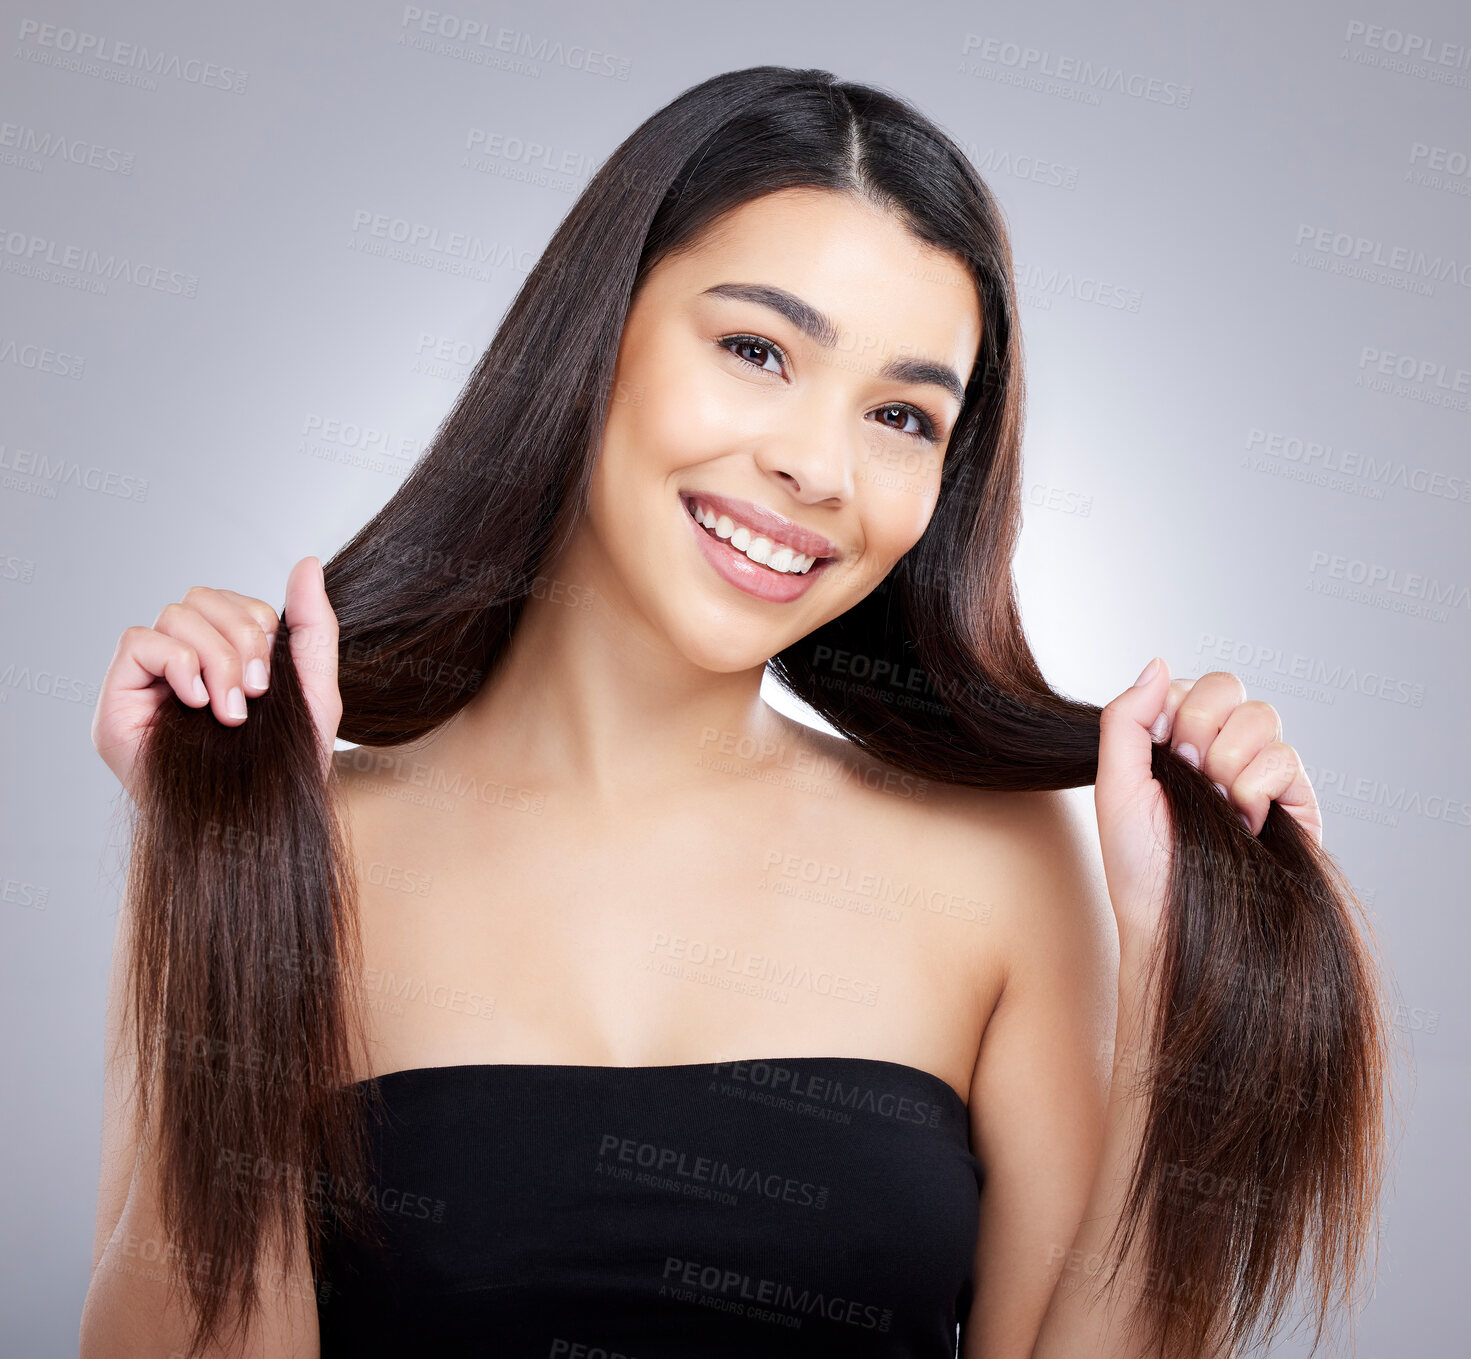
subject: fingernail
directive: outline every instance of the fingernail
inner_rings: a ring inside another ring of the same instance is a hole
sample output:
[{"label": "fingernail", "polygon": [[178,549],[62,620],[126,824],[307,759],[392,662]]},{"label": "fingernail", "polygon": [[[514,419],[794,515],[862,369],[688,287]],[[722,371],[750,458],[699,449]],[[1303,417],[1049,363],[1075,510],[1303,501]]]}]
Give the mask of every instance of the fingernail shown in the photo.
[{"label": "fingernail", "polygon": [[1168,723],[1168,715],[1162,711],[1149,729],[1152,739],[1157,742],[1163,739]]},{"label": "fingernail", "polygon": [[1241,812],[1239,814],[1244,825],[1249,831],[1252,829],[1251,820],[1248,814]]},{"label": "fingernail", "polygon": [[[1176,748],[1177,753],[1194,767],[1200,769],[1200,756],[1197,748],[1191,743],[1186,742],[1179,744]],[[1216,784],[1216,788],[1221,788],[1221,784]]]},{"label": "fingernail", "polygon": [[228,716],[236,718],[245,718],[247,714],[245,698],[241,689],[236,687],[228,691],[226,707]]},{"label": "fingernail", "polygon": [[1223,797],[1229,798],[1229,794],[1227,788],[1222,784],[1216,781],[1213,785]]},{"label": "fingernail", "polygon": [[1159,663],[1159,658],[1155,656],[1140,674],[1132,687],[1139,687],[1143,685],[1153,676]]},{"label": "fingernail", "polygon": [[245,681],[252,687],[263,689],[268,686],[268,678],[266,668],[263,661],[259,658],[252,658],[246,666],[245,675]]},{"label": "fingernail", "polygon": [[196,698],[202,703],[207,703],[209,699],[208,691],[206,686],[203,681],[201,676],[196,675],[193,684],[194,693]]}]

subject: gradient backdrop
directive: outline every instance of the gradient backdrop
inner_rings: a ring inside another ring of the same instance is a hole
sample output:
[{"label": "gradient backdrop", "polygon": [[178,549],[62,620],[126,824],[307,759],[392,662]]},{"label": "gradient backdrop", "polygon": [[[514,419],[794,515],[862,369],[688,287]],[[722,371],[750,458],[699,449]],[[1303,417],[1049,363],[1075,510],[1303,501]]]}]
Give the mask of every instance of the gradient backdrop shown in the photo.
[{"label": "gradient backdrop", "polygon": [[91,1256],[100,1123],[103,1006],[120,880],[117,787],[88,739],[98,686],[120,633],[197,584],[227,586],[280,603],[289,565],[308,552],[326,558],[388,498],[445,412],[523,277],[583,183],[634,124],[699,78],[755,63],[814,65],[904,94],[953,132],[1003,202],[1015,232],[1031,390],[1024,535],[1017,566],[1028,632],[1054,685],[1102,705],[1159,652],[1182,677],[1227,668],[1278,709],[1316,784],[1333,849],[1371,906],[1395,978],[1395,1026],[1410,1060],[1375,1296],[1358,1324],[1362,1355],[1449,1355],[1464,1338],[1468,1025],[1466,884],[1471,834],[1466,670],[1471,634],[1471,12],[1453,3],[1170,4],[836,3],[769,6],[447,2],[444,11],[373,0],[233,6],[4,2],[0,17],[0,749],[5,776],[0,828],[0,1124],[5,1180],[0,1230],[0,1354],[73,1355]]}]

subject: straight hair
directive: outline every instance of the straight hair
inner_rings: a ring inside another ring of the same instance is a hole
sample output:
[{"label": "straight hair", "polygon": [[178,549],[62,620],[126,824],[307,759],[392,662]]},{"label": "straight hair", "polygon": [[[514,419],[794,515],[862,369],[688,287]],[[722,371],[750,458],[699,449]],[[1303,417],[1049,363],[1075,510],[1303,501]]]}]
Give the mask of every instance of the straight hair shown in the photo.
[{"label": "straight hair", "polygon": [[[1097,781],[1101,709],[1051,689],[1022,630],[1011,567],[1021,523],[1022,349],[1010,239],[1001,207],[953,140],[901,98],[818,70],[762,65],[705,79],[647,118],[607,159],[559,226],[422,457],[387,503],[325,566],[326,591],[339,623],[340,737],[363,747],[395,746],[422,738],[461,710],[502,659],[526,599],[585,514],[625,317],[646,274],[740,204],[784,188],[854,194],[897,215],[918,239],[963,262],[973,278],[984,321],[981,345],[942,467],[939,497],[923,536],[862,601],[769,659],[774,678],[855,744],[910,775],[991,790],[1061,790]],[[315,1269],[328,1218],[372,1237],[362,1194],[371,1088],[354,1090],[349,1074],[362,1042],[356,888],[331,775],[324,779],[284,620],[273,643],[272,684],[238,730],[176,700],[163,704],[144,742],[128,882],[132,925],[130,999],[146,1128],[156,1110],[163,1221],[180,1261],[209,1260],[208,1270],[179,1271],[197,1348],[247,1323],[259,1305],[258,1262],[271,1239],[281,1240],[288,1268],[305,1246]],[[1137,1233],[1151,1278],[1186,1282],[1141,1293],[1138,1316],[1159,1353],[1212,1353],[1276,1331],[1310,1249],[1316,1349],[1337,1296],[1351,1306],[1383,1176],[1388,1029],[1366,911],[1331,856],[1275,802],[1255,837],[1204,774],[1159,742],[1151,758],[1169,812],[1171,860],[1165,921],[1149,984],[1154,1043],[1143,1077],[1148,1122],[1104,1283],[1111,1286]],[[852,657],[904,683],[854,683]],[[1185,1184],[1234,1186],[1229,1197],[1188,1192]]]}]

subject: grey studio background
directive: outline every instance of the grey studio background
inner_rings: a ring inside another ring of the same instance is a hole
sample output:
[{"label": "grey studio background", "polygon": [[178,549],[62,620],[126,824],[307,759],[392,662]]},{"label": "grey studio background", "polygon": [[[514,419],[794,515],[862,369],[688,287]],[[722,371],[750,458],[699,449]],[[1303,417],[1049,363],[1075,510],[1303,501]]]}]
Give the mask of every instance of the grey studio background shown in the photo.
[{"label": "grey studio background", "polygon": [[518,285],[588,176],[638,121],[699,78],[759,62],[817,66],[909,96],[961,141],[1004,204],[1015,234],[1030,382],[1025,528],[1017,568],[1027,630],[1055,687],[1105,704],[1158,652],[1179,677],[1227,668],[1277,709],[1309,767],[1325,813],[1326,841],[1370,905],[1393,978],[1405,1121],[1385,1199],[1376,1293],[1356,1324],[1360,1355],[1449,1354],[1463,1335],[1468,1047],[1466,877],[1471,830],[1466,670],[1471,622],[1471,13],[1453,4],[1214,4],[840,3],[736,6],[364,2],[116,5],[4,1],[0,33],[0,733],[5,768],[0,873],[4,1213],[0,1215],[0,1353],[26,1357],[72,1355],[91,1262],[101,1113],[103,1009],[120,882],[118,788],[88,739],[97,690],[120,633],[200,583],[281,601],[288,567],[307,552],[327,557],[388,498],[452,401]]}]

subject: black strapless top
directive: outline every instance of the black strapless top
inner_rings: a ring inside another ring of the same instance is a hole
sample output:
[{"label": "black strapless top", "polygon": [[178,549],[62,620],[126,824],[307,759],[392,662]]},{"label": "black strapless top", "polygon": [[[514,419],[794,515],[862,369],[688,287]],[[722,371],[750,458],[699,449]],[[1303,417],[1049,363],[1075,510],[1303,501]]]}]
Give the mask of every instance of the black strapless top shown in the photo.
[{"label": "black strapless top", "polygon": [[952,1356],[971,1303],[983,1168],[970,1151],[966,1105],[948,1083],[920,1069],[880,1060],[829,1057],[641,1067],[482,1064],[406,1069],[376,1078],[385,1114],[369,1123],[373,1172],[367,1189],[386,1243],[380,1253],[332,1226],[316,1278],[321,1356],[534,1356],[538,1359],[686,1359],[690,1356]]}]

